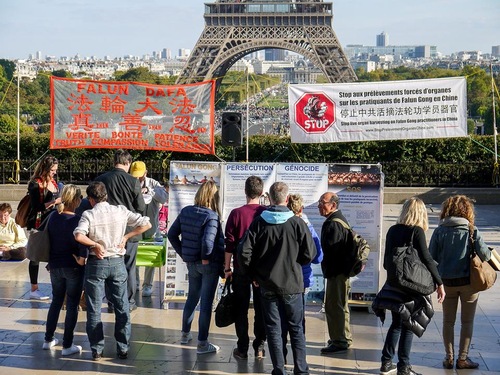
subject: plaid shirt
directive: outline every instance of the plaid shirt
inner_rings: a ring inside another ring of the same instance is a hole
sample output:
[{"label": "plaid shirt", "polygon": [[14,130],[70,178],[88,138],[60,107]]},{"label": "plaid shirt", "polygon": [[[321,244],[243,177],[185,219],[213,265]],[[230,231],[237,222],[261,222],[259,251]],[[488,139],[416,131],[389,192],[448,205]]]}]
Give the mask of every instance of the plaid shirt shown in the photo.
[{"label": "plaid shirt", "polygon": [[149,221],[148,217],[130,211],[124,206],[115,206],[111,205],[107,202],[100,202],[91,209],[84,212],[77,227],[73,233],[80,233],[87,236],[92,240],[101,244],[104,248],[106,252],[105,257],[122,254],[124,252],[118,246],[122,240],[128,226],[133,228],[146,225]]}]

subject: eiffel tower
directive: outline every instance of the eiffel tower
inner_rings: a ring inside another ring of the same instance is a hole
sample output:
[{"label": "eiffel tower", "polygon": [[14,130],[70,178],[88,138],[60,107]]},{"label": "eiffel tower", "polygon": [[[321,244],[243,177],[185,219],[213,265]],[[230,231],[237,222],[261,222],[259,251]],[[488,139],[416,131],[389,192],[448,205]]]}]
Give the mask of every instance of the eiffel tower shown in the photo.
[{"label": "eiffel tower", "polygon": [[332,3],[319,0],[216,0],[215,3],[205,3],[205,27],[177,81],[178,85],[216,79],[218,87],[222,78],[234,63],[249,53],[264,49],[283,49],[295,52],[303,56],[323,71],[329,82],[353,82],[357,78],[337,38],[332,26]]}]

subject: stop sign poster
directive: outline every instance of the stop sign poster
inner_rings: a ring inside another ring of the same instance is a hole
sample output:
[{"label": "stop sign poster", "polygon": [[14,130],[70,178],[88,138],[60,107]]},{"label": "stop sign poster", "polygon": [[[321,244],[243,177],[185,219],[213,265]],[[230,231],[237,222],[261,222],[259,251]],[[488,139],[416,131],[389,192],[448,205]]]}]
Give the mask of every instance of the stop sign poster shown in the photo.
[{"label": "stop sign poster", "polygon": [[310,85],[294,84],[288,85],[291,139],[293,143],[320,143],[385,140],[458,137],[467,136],[466,91],[466,81],[464,77],[436,79],[355,83],[323,84]]}]

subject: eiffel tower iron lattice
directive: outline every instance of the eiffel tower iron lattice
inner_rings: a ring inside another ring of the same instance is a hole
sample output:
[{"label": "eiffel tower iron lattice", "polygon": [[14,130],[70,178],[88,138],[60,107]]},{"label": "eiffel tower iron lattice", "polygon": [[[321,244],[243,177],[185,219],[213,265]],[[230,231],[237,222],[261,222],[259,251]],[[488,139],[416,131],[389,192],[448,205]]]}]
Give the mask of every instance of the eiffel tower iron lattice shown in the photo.
[{"label": "eiffel tower iron lattice", "polygon": [[176,83],[185,84],[214,79],[219,83],[232,65],[247,54],[264,49],[283,49],[295,52],[303,56],[323,72],[330,82],[350,82],[358,80],[337,38],[332,26],[333,15],[332,10],[332,3],[319,0],[245,0],[216,0],[215,3],[205,3],[205,27]]}]

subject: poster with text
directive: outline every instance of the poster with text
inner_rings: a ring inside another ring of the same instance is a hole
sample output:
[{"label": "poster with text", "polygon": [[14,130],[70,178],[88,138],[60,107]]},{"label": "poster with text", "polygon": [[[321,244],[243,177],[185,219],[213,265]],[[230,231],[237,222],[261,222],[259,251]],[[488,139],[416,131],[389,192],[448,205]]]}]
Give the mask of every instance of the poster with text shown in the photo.
[{"label": "poster with text", "polygon": [[130,149],[175,151],[208,154],[214,154],[214,112],[215,80],[186,85],[157,85],[134,82],[114,82],[68,79],[51,76],[51,130],[50,149],[73,148],[125,148]]},{"label": "poster with text", "polygon": [[463,76],[451,78],[357,83],[311,84],[291,84],[288,91],[289,97],[290,131],[292,143],[318,143],[387,140],[462,137],[467,136],[467,107],[466,80]]}]

